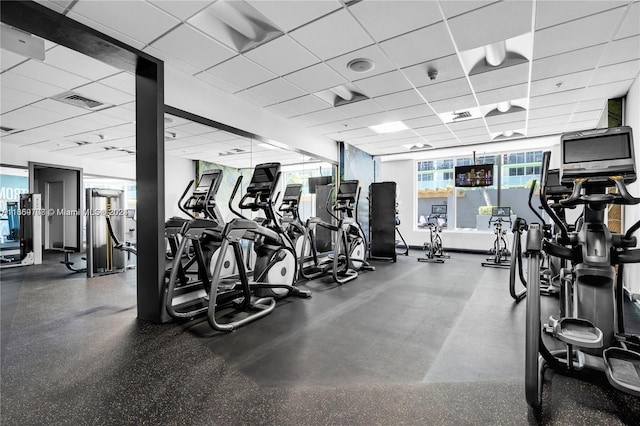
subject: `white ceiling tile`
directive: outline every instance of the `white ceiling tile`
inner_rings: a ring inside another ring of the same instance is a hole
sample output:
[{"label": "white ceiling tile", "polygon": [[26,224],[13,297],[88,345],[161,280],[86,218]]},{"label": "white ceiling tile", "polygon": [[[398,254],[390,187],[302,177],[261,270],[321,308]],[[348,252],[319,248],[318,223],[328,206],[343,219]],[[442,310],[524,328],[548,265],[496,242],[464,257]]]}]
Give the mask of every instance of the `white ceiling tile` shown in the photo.
[{"label": "white ceiling tile", "polygon": [[[228,93],[233,93],[238,92],[242,90],[242,88],[219,78],[208,72],[204,71],[193,76],[211,85]],[[265,100],[265,105],[269,103],[269,102]]]},{"label": "white ceiling tile", "polygon": [[336,107],[339,111],[350,117],[358,117],[375,113],[383,111],[383,110],[378,104],[371,100],[364,100],[355,102],[340,106]]},{"label": "white ceiling tile", "polygon": [[556,134],[563,133],[565,128],[565,124],[561,124],[557,125],[553,125],[545,126],[534,128],[529,128],[527,132],[527,137],[543,136]]},{"label": "white ceiling tile", "polygon": [[31,106],[26,106],[2,115],[0,119],[3,126],[15,129],[25,130],[51,123],[68,118],[65,115],[51,111],[41,109]]},{"label": "white ceiling tile", "polygon": [[448,138],[452,137],[451,131],[445,125],[441,124],[440,125],[436,125],[424,127],[416,129],[416,132],[422,136],[427,136],[431,140],[439,140]]},{"label": "white ceiling tile", "polygon": [[531,18],[533,2],[529,1],[501,1],[462,15],[454,17],[448,20],[449,26],[459,51],[468,50],[531,32]]},{"label": "white ceiling tile", "polygon": [[533,58],[537,59],[608,42],[611,38],[617,23],[621,18],[624,8],[620,8],[545,29],[536,31]]},{"label": "white ceiling tile", "polygon": [[418,88],[419,92],[424,96],[426,100],[430,102],[467,95],[471,95],[472,92],[466,78],[458,78],[458,79],[432,84]]},{"label": "white ceiling tile", "polygon": [[197,135],[201,135],[212,132],[213,128],[209,126],[193,122],[174,127],[176,130],[196,136]]},{"label": "white ceiling tile", "polygon": [[499,88],[528,82],[529,70],[529,62],[502,68],[494,69],[490,71],[472,75],[469,78],[473,87],[475,92],[481,92]]},{"label": "white ceiling tile", "polygon": [[423,2],[413,1],[396,0],[392,1],[363,1],[350,6],[349,9],[356,18],[376,41],[382,41],[395,36],[420,28],[433,24],[442,20],[437,2]]},{"label": "white ceiling tile", "polygon": [[317,124],[321,124],[347,119],[348,117],[335,108],[330,108],[328,109],[322,110],[310,113],[305,115],[306,118],[312,120]]},{"label": "white ceiling tile", "polygon": [[301,115],[301,113],[282,103],[278,103],[280,104],[275,104],[263,107],[268,111],[279,116],[285,117],[287,118],[299,115]]},{"label": "white ceiling tile", "polygon": [[486,143],[491,142],[491,138],[489,134],[487,132],[486,134],[480,135],[474,135],[463,137],[459,137],[459,139],[462,143],[463,144],[467,144]]},{"label": "white ceiling tile", "polygon": [[2,71],[6,70],[22,62],[29,60],[27,57],[20,55],[4,49],[0,49],[0,67]]},{"label": "white ceiling tile", "polygon": [[538,96],[546,94],[556,93],[567,90],[571,90],[579,88],[586,87],[593,72],[593,70],[589,70],[585,71],[579,72],[531,82],[531,96]]},{"label": "white ceiling tile", "polygon": [[164,61],[165,70],[168,68],[173,68],[187,74],[191,75],[195,74],[201,70],[201,69],[191,64],[186,63],[174,57],[163,51],[162,51],[150,46],[148,46],[141,50],[146,53],[160,60]]},{"label": "white ceiling tile", "polygon": [[[339,73],[345,77],[350,81],[356,80],[388,72],[396,68],[387,58],[382,50],[377,45],[366,47],[332,59],[325,62]],[[374,68],[364,73],[354,71],[348,67],[348,63],[355,59],[367,59],[374,63]]]},{"label": "white ceiling tile", "polygon": [[571,115],[572,114],[566,115],[559,115],[537,119],[529,119],[528,124],[529,129],[533,128],[550,126],[554,125],[563,125],[567,123]]},{"label": "white ceiling tile", "polygon": [[11,87],[4,86],[4,80],[0,93],[3,105],[6,102],[11,102],[12,104],[16,104],[20,106],[24,106],[40,100],[43,97],[32,94],[16,90]]},{"label": "white ceiling tile", "polygon": [[442,122],[438,116],[434,114],[435,115],[421,117],[407,120],[403,121],[407,126],[414,129],[428,127],[433,126],[442,125]]},{"label": "white ceiling tile", "polygon": [[585,89],[577,89],[569,91],[565,91],[558,93],[549,94],[533,97],[530,100],[529,106],[530,110],[541,108],[543,108],[571,103],[579,102],[584,94]]},{"label": "white ceiling tile", "polygon": [[455,53],[455,50],[445,26],[444,23],[439,23],[420,29],[404,35],[382,42],[379,45],[397,67],[402,68],[451,55]]},{"label": "white ceiling tile", "polygon": [[457,0],[455,1],[441,1],[440,4],[442,8],[444,14],[446,18],[450,18],[455,16],[460,15],[496,2],[496,0],[480,1],[482,0]]},{"label": "white ceiling tile", "polygon": [[48,151],[53,151],[65,148],[69,148],[77,146],[74,142],[57,139],[53,140],[38,142],[33,144],[23,145],[32,148]]},{"label": "white ceiling tile", "polygon": [[70,148],[64,148],[56,151],[58,152],[70,155],[80,156],[93,153],[102,152],[104,151],[104,148],[98,145],[94,144],[86,144],[88,145],[83,145]]},{"label": "white ceiling tile", "polygon": [[[34,129],[4,136],[3,135],[1,140],[2,144],[18,145],[19,146],[45,141],[51,138],[50,134],[44,132],[39,129]],[[2,117],[0,117],[0,125],[7,127],[10,127],[3,122]]]},{"label": "white ceiling tile", "polygon": [[0,114],[4,114],[5,113],[21,107],[25,106],[25,104],[20,102],[11,101],[11,100],[2,99],[0,103]]},{"label": "white ceiling tile", "polygon": [[533,61],[532,66],[532,81],[534,81],[591,69],[595,68],[606,44],[595,46],[570,52],[560,55],[553,56]]},{"label": "white ceiling tile", "polygon": [[595,99],[591,100],[581,101],[578,106],[575,112],[589,111],[594,110],[598,110],[603,111],[607,100],[603,99]]},{"label": "white ceiling tile", "polygon": [[324,60],[339,56],[345,53],[362,48],[374,42],[347,11],[342,9],[304,26],[290,33],[293,38],[317,56]]},{"label": "white ceiling tile", "polygon": [[398,70],[356,81],[355,83],[362,91],[362,93],[369,97],[376,97],[411,89],[411,85]]},{"label": "white ceiling tile", "polygon": [[555,116],[560,115],[564,115],[571,114],[575,107],[576,103],[569,103],[560,105],[543,107],[541,108],[533,109],[529,111],[529,119],[536,119]]},{"label": "white ceiling tile", "polygon": [[[417,87],[440,83],[445,81],[457,79],[466,76],[457,55],[452,55],[443,57],[402,69],[402,71],[409,80]],[[428,76],[429,71],[437,71],[437,76],[433,80]]]},{"label": "white ceiling tile", "polygon": [[146,0],[154,5],[162,9],[182,21],[186,20],[205,8],[213,2],[212,0]]},{"label": "white ceiling tile", "polygon": [[121,73],[100,80],[100,83],[105,85],[116,89],[131,95],[135,95],[135,76],[127,72],[119,72]]},{"label": "white ceiling tile", "polygon": [[599,120],[591,120],[576,122],[571,122],[567,123],[564,132],[576,131],[585,130],[589,130],[597,128]]},{"label": "white ceiling tile", "polygon": [[469,119],[450,123],[449,122],[448,127],[457,134],[458,131],[469,129],[474,129],[481,128],[486,130],[484,120],[481,118],[477,118],[473,119]]},{"label": "white ceiling tile", "polygon": [[267,105],[273,104],[274,102],[268,99],[262,97],[248,90],[244,90],[235,94],[235,96],[244,100],[250,103],[258,106],[263,107]]},{"label": "white ceiling tile", "polygon": [[374,100],[386,110],[391,110],[411,106],[420,104],[425,102],[424,101],[421,96],[413,89],[403,91],[374,98]]},{"label": "white ceiling tile", "polygon": [[141,50],[145,47],[146,43],[135,39],[111,28],[107,25],[105,25],[76,12],[73,9],[68,12],[66,16],[72,19],[103,33],[125,43],[130,46]]},{"label": "white ceiling tile", "polygon": [[46,58],[45,63],[60,69],[68,71],[90,80],[96,80],[110,76],[119,73],[120,70],[88,56],[60,45],[46,51]]},{"label": "white ceiling tile", "polygon": [[120,91],[96,82],[74,89],[74,92],[81,94],[86,97],[105,103],[116,105],[127,103],[135,100],[135,96]]},{"label": "white ceiling tile", "polygon": [[508,113],[503,113],[498,115],[490,116],[485,116],[485,120],[490,127],[500,124],[517,122],[526,120],[527,112],[520,110],[520,111]]},{"label": "white ceiling tile", "polygon": [[438,113],[442,113],[452,111],[466,110],[471,108],[475,108],[478,106],[475,99],[472,95],[466,95],[448,99],[432,102],[430,104]]},{"label": "white ceiling tile", "polygon": [[615,1],[611,0],[603,1],[565,1],[545,0],[536,3],[536,19],[535,26],[536,30],[556,25],[562,23],[570,21],[610,9],[626,5],[629,1]]},{"label": "white ceiling tile", "polygon": [[289,31],[342,7],[342,4],[336,0],[329,0],[315,1],[309,0],[297,2],[298,1],[289,1],[251,0],[247,0],[248,3],[282,30]]},{"label": "white ceiling tile", "polygon": [[407,120],[417,118],[430,116],[435,115],[430,107],[425,104],[414,105],[416,106],[405,107],[389,111],[385,115],[388,119],[384,121]]},{"label": "white ceiling tile", "polygon": [[32,104],[32,106],[49,111],[63,115],[67,118],[89,114],[91,112],[85,109],[62,102],[50,99],[45,99],[38,102]]},{"label": "white ceiling tile", "polygon": [[308,95],[298,98],[294,99],[280,103],[283,107],[287,108],[296,112],[297,113],[293,115],[305,114],[327,108],[328,104],[325,102],[312,95]]},{"label": "white ceiling tile", "polygon": [[88,115],[83,116],[84,119],[95,122],[97,124],[96,128],[102,128],[121,125],[135,120],[135,114],[130,114],[130,112],[120,114],[116,111],[128,111],[123,109],[119,110],[111,111],[111,109],[107,109],[103,111],[97,111],[92,113]]},{"label": "white ceiling tile", "polygon": [[623,62],[640,58],[640,35],[614,41],[608,46],[600,65],[603,66]]},{"label": "white ceiling tile", "polygon": [[[59,92],[72,89],[76,87],[90,82],[90,80],[73,74],[59,69],[38,61],[28,61],[13,68],[9,73],[14,73],[31,80],[36,80],[47,84],[52,85],[65,90],[59,90]],[[24,91],[29,91],[25,87]],[[3,79],[4,81],[4,72]]]},{"label": "white ceiling tile", "polygon": [[570,122],[576,122],[596,120],[597,122],[601,117],[604,111],[600,110],[594,110],[590,111],[577,112],[571,116]]},{"label": "white ceiling tile", "polygon": [[598,99],[600,98],[611,99],[625,96],[634,80],[628,80],[593,86],[587,88],[584,95],[584,100]]},{"label": "white ceiling tile", "polygon": [[526,123],[524,119],[520,121],[504,123],[497,123],[489,126],[490,133],[496,132],[515,131],[519,129],[524,129]]},{"label": "white ceiling tile", "polygon": [[636,77],[640,71],[640,60],[634,60],[626,62],[602,67],[598,68],[589,84],[590,86],[597,85],[636,78]]},{"label": "white ceiling tile", "polygon": [[480,127],[476,128],[459,130],[454,131],[456,136],[461,139],[467,140],[471,137],[478,136],[482,136],[486,139],[489,134],[486,127]]},{"label": "white ceiling tile", "polygon": [[111,29],[144,43],[149,43],[181,22],[178,19],[144,1],[126,1],[115,3],[109,2],[80,0],[71,7],[73,12],[84,16]]},{"label": "white ceiling tile", "polygon": [[637,23],[640,22],[640,2],[636,1],[629,6],[628,11],[620,28],[614,37],[617,41],[617,39],[625,38],[631,36],[640,34],[640,25]]},{"label": "white ceiling tile", "polygon": [[316,92],[341,85],[347,82],[346,79],[324,63],[320,63],[285,76],[284,78],[298,87],[310,93]]},{"label": "white ceiling tile", "polygon": [[480,92],[476,93],[477,98],[480,105],[485,105],[518,99],[525,98],[528,96],[528,83],[520,84],[487,91]]},{"label": "white ceiling tile", "polygon": [[277,77],[275,74],[259,66],[242,56],[238,55],[205,71],[205,72],[213,75],[230,83],[235,87],[246,88],[259,84]]},{"label": "white ceiling tile", "polygon": [[176,58],[201,70],[205,69],[224,61],[234,56],[235,52],[218,42],[204,35],[198,31],[187,25],[183,24],[163,36],[151,44],[152,47]]},{"label": "white ceiling tile", "polygon": [[271,71],[279,75],[283,75],[309,66],[319,62],[317,58],[302,47],[288,36],[285,35],[255,48],[243,54],[250,59]]},{"label": "white ceiling tile", "polygon": [[351,140],[367,136],[372,136],[376,133],[368,128],[361,128],[359,129],[346,130],[331,134],[329,136],[335,139],[347,141],[345,140]]},{"label": "white ceiling tile", "polygon": [[57,12],[62,14],[67,7],[74,1],[72,0],[35,0],[35,2],[40,4]]},{"label": "white ceiling tile", "polygon": [[280,102],[305,95],[306,93],[282,79],[280,78],[252,87],[249,91],[274,103]]}]

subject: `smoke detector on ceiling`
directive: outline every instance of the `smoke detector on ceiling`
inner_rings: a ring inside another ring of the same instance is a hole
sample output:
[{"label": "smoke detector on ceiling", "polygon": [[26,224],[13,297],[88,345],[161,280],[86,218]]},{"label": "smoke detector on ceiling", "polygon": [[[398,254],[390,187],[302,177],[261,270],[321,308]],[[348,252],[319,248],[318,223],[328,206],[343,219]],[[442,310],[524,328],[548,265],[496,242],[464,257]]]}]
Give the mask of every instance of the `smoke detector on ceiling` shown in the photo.
[{"label": "smoke detector on ceiling", "polygon": [[364,58],[357,58],[359,59],[354,59],[350,61],[347,65],[349,69],[357,73],[364,73],[372,70],[375,66],[374,62],[368,59]]}]

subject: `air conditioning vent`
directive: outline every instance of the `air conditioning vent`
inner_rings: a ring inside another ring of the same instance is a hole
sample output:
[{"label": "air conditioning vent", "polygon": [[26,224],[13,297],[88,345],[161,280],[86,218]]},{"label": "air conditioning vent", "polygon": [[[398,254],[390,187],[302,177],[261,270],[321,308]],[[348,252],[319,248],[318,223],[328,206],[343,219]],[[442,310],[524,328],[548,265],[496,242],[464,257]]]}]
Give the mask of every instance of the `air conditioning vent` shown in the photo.
[{"label": "air conditioning vent", "polygon": [[86,109],[92,111],[96,111],[108,108],[114,105],[109,104],[85,97],[75,92],[69,91],[58,95],[51,97],[51,99],[66,103],[74,106]]},{"label": "air conditioning vent", "polygon": [[453,120],[457,120],[471,117],[471,113],[468,111],[465,111],[461,112],[454,112],[453,119]]}]

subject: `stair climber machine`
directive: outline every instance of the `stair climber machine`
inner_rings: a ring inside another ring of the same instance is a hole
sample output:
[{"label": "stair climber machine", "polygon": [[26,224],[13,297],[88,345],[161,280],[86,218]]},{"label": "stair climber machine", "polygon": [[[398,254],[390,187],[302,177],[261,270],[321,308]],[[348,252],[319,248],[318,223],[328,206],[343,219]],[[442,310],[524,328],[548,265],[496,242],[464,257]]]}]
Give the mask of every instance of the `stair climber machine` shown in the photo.
[{"label": "stair climber machine", "polygon": [[[532,223],[527,234],[528,273],[525,352],[525,399],[535,415],[541,414],[543,381],[545,370],[550,368],[560,373],[576,376],[585,369],[604,373],[613,388],[640,397],[640,336],[625,333],[623,276],[625,263],[640,263],[640,254],[634,234],[640,227],[640,220],[632,225],[625,234],[612,233],[605,223],[605,211],[609,204],[636,205],[640,200],[629,194],[626,186],[636,180],[635,162],[631,129],[627,126],[564,134],[561,138],[561,184],[573,186],[572,194],[558,203],[564,207],[582,206],[583,222],[579,229],[571,230],[546,203],[546,189],[550,152],[543,155],[541,201],[543,207],[561,231],[556,241],[545,239],[540,224]],[[551,316],[546,324],[541,325],[540,282],[538,269],[542,251],[571,263],[561,273],[560,312],[558,317]],[[553,351],[546,345],[554,343],[564,348]],[[606,192],[611,187],[616,187],[617,193]]]},{"label": "stair climber machine", "polygon": [[[372,271],[376,269],[367,262],[367,246],[364,233],[357,219],[357,210],[360,193],[359,180],[344,180],[339,185],[335,204],[331,208],[332,191],[330,191],[325,205],[326,209],[336,221],[337,225],[328,223],[317,217],[312,217],[307,220],[306,227],[308,231],[308,237],[304,241],[304,251],[309,244],[313,260],[312,265],[301,269],[301,275],[307,279],[313,279],[326,275],[331,274],[335,283],[343,284],[357,278],[360,270]],[[335,233],[334,254],[322,260],[318,258],[315,246],[315,233],[318,225]]]},{"label": "stair climber machine", "polygon": [[[189,197],[186,196],[195,183],[195,179],[189,182],[178,203],[179,208],[190,218],[172,217],[165,224],[165,234],[171,253],[172,264],[165,273],[166,285],[165,303],[167,312],[173,319],[189,319],[205,312],[208,308],[208,294],[211,287],[210,268],[217,260],[222,240],[222,233],[225,222],[217,205],[216,194],[222,181],[222,170],[210,170],[203,173]],[[229,252],[225,255],[221,276],[233,276],[236,272],[235,257]]]},{"label": "stair climber machine", "polygon": [[[208,294],[207,318],[211,327],[218,331],[229,332],[267,315],[273,311],[276,305],[276,301],[289,296],[308,298],[312,294],[294,286],[296,276],[297,264],[294,246],[278,221],[274,208],[274,190],[281,175],[279,163],[264,163],[256,166],[251,181],[239,203],[238,208],[264,213],[264,218],[259,222],[247,218],[232,208],[233,213],[238,216],[225,225],[221,232],[215,231],[216,236],[220,239],[219,255],[216,261],[211,263],[211,283]],[[243,250],[243,242],[249,242],[255,256],[254,266],[252,272],[245,263],[245,254]],[[228,252],[233,255],[237,269],[237,277],[224,277]],[[243,178],[239,177],[231,197],[233,201]],[[223,317],[232,319],[224,323],[219,321]]]},{"label": "stair climber machine", "polygon": [[302,184],[290,184],[286,186],[281,205],[278,207],[278,212],[281,216],[280,221],[283,228],[288,237],[292,242],[295,249],[296,257],[298,266],[296,280],[300,277],[300,273],[305,263],[311,255],[311,251],[309,243],[305,245],[305,240],[308,236],[307,229],[300,219],[299,212],[299,207],[302,190]]},{"label": "stair climber machine", "polygon": [[507,247],[507,242],[506,237],[508,229],[505,225],[512,226],[511,215],[511,207],[492,207],[492,214],[489,220],[489,227],[493,224],[495,237],[494,239],[493,246],[488,253],[490,257],[480,264],[485,267],[510,268],[510,256],[511,254]]},{"label": "stair climber machine", "polygon": [[[526,290],[527,282],[524,271],[526,269],[522,247],[522,236],[528,229],[527,221],[523,218],[517,217],[512,226],[513,239],[510,262],[509,292],[511,296],[517,304],[526,297]],[[566,260],[543,253],[540,266],[541,294],[555,296],[559,295],[560,285],[560,275],[562,270],[566,265]],[[563,223],[569,227],[566,220],[565,209],[559,202],[572,194],[572,189],[560,184],[558,169],[548,170],[545,188],[545,201]],[[528,206],[540,221],[545,239],[554,240],[560,235],[557,226],[553,229],[552,224],[547,223],[540,213],[533,206],[532,201],[537,182],[534,180],[529,191]],[[522,287],[518,292],[516,288],[516,277],[518,277]],[[577,225],[572,225],[574,231]],[[540,205],[537,209],[544,209]]]}]

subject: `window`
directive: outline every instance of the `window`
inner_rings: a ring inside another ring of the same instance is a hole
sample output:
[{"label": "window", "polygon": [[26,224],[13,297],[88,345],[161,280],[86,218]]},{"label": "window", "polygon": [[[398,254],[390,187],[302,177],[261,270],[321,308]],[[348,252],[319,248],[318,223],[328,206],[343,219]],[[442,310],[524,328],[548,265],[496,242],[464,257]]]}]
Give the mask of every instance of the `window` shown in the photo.
[{"label": "window", "polygon": [[417,200],[417,217],[419,222],[427,220],[431,212],[431,205],[447,205],[453,199],[454,193],[453,170],[454,159],[443,159],[435,161],[422,161],[417,163]]}]

